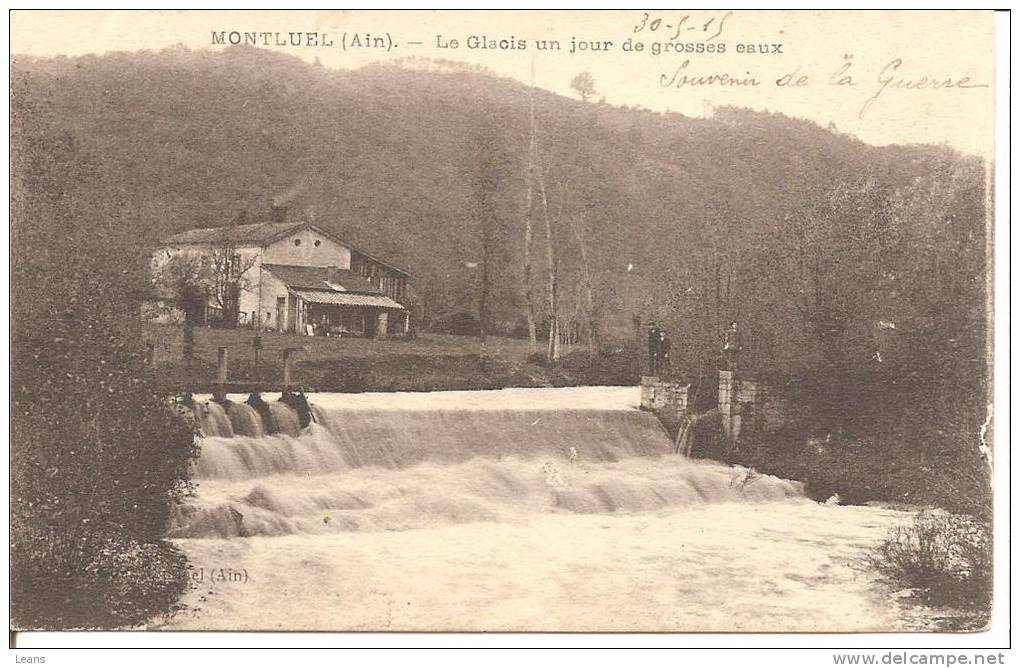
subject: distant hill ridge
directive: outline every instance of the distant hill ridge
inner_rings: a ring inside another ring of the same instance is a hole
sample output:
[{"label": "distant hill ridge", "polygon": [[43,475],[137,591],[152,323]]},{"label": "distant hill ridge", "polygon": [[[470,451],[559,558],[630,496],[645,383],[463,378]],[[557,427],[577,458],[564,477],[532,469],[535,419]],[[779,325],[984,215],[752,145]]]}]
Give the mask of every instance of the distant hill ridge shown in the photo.
[{"label": "distant hill ridge", "polygon": [[[73,136],[104,173],[137,222],[138,259],[171,233],[220,225],[247,210],[258,221],[284,193],[294,213],[344,238],[351,237],[415,274],[435,312],[475,308],[481,240],[477,198],[478,164],[489,164],[497,175],[493,312],[498,322],[511,322],[521,314],[521,264],[528,126],[528,94],[525,85],[468,67],[462,72],[446,62],[438,71],[377,65],[354,71],[334,71],[268,50],[239,47],[217,52],[183,50],[47,59],[14,56],[12,66],[14,113]],[[644,278],[673,270],[677,255],[707,252],[696,240],[723,220],[739,235],[757,220],[780,220],[860,168],[892,187],[909,182],[926,169],[931,156],[952,153],[940,147],[873,147],[810,122],[779,115],[722,107],[709,119],[583,102],[535,90],[540,160],[554,210],[566,201],[559,231],[565,275],[577,270],[578,225],[583,226],[590,265],[607,282],[638,291]],[[479,138],[494,133],[498,150],[480,155]],[[536,282],[544,270],[541,245],[534,248]],[[536,236],[543,230],[536,210]]]}]

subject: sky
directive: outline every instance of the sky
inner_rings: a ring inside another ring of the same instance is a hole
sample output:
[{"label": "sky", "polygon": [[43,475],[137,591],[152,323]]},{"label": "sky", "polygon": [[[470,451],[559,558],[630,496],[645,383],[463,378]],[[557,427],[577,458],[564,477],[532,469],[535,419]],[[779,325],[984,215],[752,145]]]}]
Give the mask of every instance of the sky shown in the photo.
[{"label": "sky", "polygon": [[[992,155],[994,118],[994,29],[992,12],[671,10],[633,11],[160,11],[15,11],[12,16],[11,52],[46,57],[185,46],[192,49],[224,49],[212,35],[255,32],[274,49],[332,68],[356,68],[376,62],[410,58],[449,59],[484,66],[496,73],[566,95],[578,95],[569,85],[578,72],[590,72],[596,85],[595,101],[703,116],[719,105],[734,105],[806,118],[874,144],[943,143],[967,153]],[[290,32],[316,33],[319,46],[273,46],[278,32],[286,42]],[[384,48],[353,45],[357,35],[362,43],[383,36]],[[538,50],[539,40],[558,40],[560,49]]]}]

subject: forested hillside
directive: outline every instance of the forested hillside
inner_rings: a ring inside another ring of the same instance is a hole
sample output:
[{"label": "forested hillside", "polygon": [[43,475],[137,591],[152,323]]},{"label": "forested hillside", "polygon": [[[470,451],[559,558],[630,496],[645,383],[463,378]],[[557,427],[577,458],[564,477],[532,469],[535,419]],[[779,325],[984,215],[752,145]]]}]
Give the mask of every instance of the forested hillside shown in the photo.
[{"label": "forested hillside", "polygon": [[[739,319],[748,342],[744,364],[758,371],[791,370],[832,346],[870,357],[881,343],[878,320],[895,323],[897,334],[930,336],[931,319],[949,307],[955,328],[979,338],[946,335],[971,358],[983,355],[984,271],[983,170],[980,162],[938,147],[873,147],[806,121],[724,107],[707,120],[597,104],[534,91],[537,166],[546,186],[546,202],[533,192],[533,299],[539,321],[547,317],[546,216],[550,222],[558,271],[560,320],[584,337],[630,335],[633,317],[658,318],[671,327],[678,364],[700,365],[716,354],[721,330],[732,319]],[[144,258],[157,239],[182,229],[225,224],[245,210],[250,218],[264,217],[273,198],[289,200],[293,217],[303,216],[413,271],[428,326],[476,312],[481,288],[482,239],[489,238],[490,329],[521,332],[524,320],[523,255],[530,93],[520,84],[465,67],[407,68],[377,66],[351,72],[329,70],[269,51],[238,48],[216,53],[181,50],[40,60],[14,57],[13,81],[15,162],[23,157],[45,172],[46,154],[19,155],[17,146],[63,147],[91,164],[89,196],[113,204],[128,229],[118,259],[144,282]]]}]

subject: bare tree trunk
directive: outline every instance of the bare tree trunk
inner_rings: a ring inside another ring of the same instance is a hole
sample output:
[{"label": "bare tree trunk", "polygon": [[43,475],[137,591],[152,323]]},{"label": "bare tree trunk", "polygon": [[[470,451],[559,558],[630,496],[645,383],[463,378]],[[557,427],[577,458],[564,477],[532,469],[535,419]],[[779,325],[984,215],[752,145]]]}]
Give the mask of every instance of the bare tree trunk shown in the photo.
[{"label": "bare tree trunk", "polygon": [[537,339],[534,309],[534,299],[532,281],[532,260],[531,251],[533,232],[532,214],[533,210],[533,190],[536,144],[536,128],[533,91],[534,87],[534,59],[532,59],[531,85],[528,89],[529,105],[529,119],[530,133],[526,179],[526,200],[524,218],[525,225],[524,232],[524,245],[523,274],[529,344],[529,352],[534,353],[537,348]]},{"label": "bare tree trunk", "polygon": [[546,235],[546,251],[549,274],[548,279],[548,296],[551,322],[550,320],[549,342],[547,354],[549,361],[554,361],[560,358],[558,315],[558,262],[554,248],[552,220],[548,208],[548,200],[543,177],[540,170],[538,176],[538,184],[540,196],[542,201]]},{"label": "bare tree trunk", "polygon": [[490,250],[491,242],[488,221],[483,221],[482,239],[483,238],[481,277],[482,285],[479,300],[479,340],[484,354],[487,332],[490,285]]},{"label": "bare tree trunk", "polygon": [[483,130],[477,141],[480,151],[476,174],[475,195],[481,235],[482,248],[481,269],[481,286],[478,305],[479,339],[483,355],[489,327],[492,291],[493,259],[497,218],[494,197],[501,177],[500,166],[504,159],[500,144],[501,140],[495,127],[490,126]]},{"label": "bare tree trunk", "polygon": [[586,242],[576,222],[571,217],[571,228],[578,243],[586,297],[586,310],[585,319],[587,326],[587,334],[590,358],[596,357],[598,347],[597,334],[597,325],[594,307],[594,290],[593,281],[594,277],[589,264]]}]

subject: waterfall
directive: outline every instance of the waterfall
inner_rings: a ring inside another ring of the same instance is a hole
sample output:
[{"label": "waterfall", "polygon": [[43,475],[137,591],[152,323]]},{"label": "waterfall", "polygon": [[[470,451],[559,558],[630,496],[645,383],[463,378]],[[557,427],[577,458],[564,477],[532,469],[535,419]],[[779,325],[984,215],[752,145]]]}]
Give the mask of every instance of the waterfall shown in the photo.
[{"label": "waterfall", "polygon": [[218,437],[231,437],[234,433],[232,423],[225,409],[218,403],[212,401],[196,402],[196,420],[203,434],[207,436]]},{"label": "waterfall", "polygon": [[309,397],[314,420],[302,430],[296,410],[278,401],[266,402],[277,432],[266,429],[259,412],[247,403],[196,403],[196,415],[205,435],[194,475],[200,494],[175,507],[171,537],[222,537],[410,529],[448,523],[518,519],[523,512],[628,513],[707,503],[753,503],[802,497],[801,485],[767,476],[735,476],[734,469],[712,462],[696,461],[674,454],[673,445],[655,417],[639,410],[502,407],[479,410],[449,407],[449,400],[427,410],[404,410],[391,398],[389,407],[342,404],[332,396]]},{"label": "waterfall", "polygon": [[262,419],[253,407],[245,403],[229,402],[226,408],[227,415],[229,416],[234,434],[256,438],[261,438],[265,432],[263,425]]},{"label": "waterfall", "polygon": [[[345,410],[313,407],[314,423],[302,430],[295,410],[279,402],[268,403],[279,433],[267,434],[257,411],[247,404],[228,402],[225,414],[219,404],[212,403],[203,424],[217,422],[206,433],[197,471],[217,470],[214,476],[232,479],[256,478],[269,473],[329,473],[353,467],[374,466],[396,470],[425,462],[458,463],[479,455],[499,459],[510,456],[530,457],[544,454],[590,461],[614,462],[632,456],[657,456],[671,451],[668,439],[653,415],[637,411],[560,410],[556,411],[528,410],[483,411],[471,410],[402,411],[362,409]],[[227,450],[237,465],[228,471],[223,468]],[[309,471],[309,461],[320,467]]]},{"label": "waterfall", "polygon": [[269,409],[275,424],[275,429],[279,432],[292,436],[296,436],[300,433],[301,428],[298,414],[294,409],[281,402],[269,402]]}]

